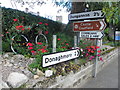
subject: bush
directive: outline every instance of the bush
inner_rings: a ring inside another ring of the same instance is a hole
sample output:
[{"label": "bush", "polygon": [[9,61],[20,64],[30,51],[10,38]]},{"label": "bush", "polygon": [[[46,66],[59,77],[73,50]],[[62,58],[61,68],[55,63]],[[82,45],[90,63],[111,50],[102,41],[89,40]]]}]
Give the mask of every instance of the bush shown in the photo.
[{"label": "bush", "polygon": [[3,41],[2,44],[2,51],[7,52],[11,52],[10,43],[8,42]]}]

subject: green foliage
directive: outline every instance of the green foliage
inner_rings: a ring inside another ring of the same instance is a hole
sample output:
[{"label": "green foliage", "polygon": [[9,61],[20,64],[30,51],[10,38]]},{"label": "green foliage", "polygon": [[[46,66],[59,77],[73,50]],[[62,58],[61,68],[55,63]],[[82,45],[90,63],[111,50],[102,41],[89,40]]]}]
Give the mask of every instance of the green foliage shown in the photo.
[{"label": "green foliage", "polygon": [[109,53],[114,50],[116,49],[114,48],[107,50],[106,51],[101,53],[101,55],[103,55]]},{"label": "green foliage", "polygon": [[[2,7],[2,29],[3,29],[2,33],[4,36],[2,38],[3,41],[11,43],[11,38],[15,35],[19,34],[20,33],[24,33],[27,38],[29,37],[29,38],[32,42],[34,38],[35,39],[34,37],[38,34],[40,30],[43,30],[43,34],[44,34],[46,35],[48,39],[49,42],[48,43],[52,41],[52,34],[54,34],[58,32],[61,32],[61,29],[62,23],[60,23],[47,19],[43,17],[33,15],[29,13],[25,13],[25,12],[9,8],[6,8]],[[16,26],[25,27],[21,29],[26,29],[24,30],[18,30],[17,31]],[[37,26],[35,25],[39,24],[39,27],[36,28],[35,26]],[[46,33],[46,31],[50,34],[48,35],[47,35],[44,33]],[[14,19],[17,19],[17,21],[14,21]],[[4,46],[3,46],[3,48],[6,48]],[[49,24],[47,25],[44,24]],[[30,30],[27,29],[29,28]],[[9,45],[11,44],[7,44]],[[11,46],[7,46],[9,47]],[[6,49],[4,49],[2,49],[4,50]],[[43,24],[40,24],[41,23]],[[6,33],[7,32],[9,33]]]},{"label": "green foliage", "polygon": [[69,50],[73,45],[73,38],[68,35],[67,35],[63,33],[57,33],[57,53],[58,51],[62,51]]},{"label": "green foliage", "polygon": [[10,47],[10,43],[8,42],[2,41],[2,50],[5,52],[10,52],[11,51]]},{"label": "green foliage", "polygon": [[[48,31],[50,31],[50,33],[60,32],[62,30],[60,30],[62,23],[60,23],[53,21],[49,19],[47,19],[43,17],[33,15],[29,13],[26,13],[22,11],[12,9],[8,8],[6,8],[2,7],[2,15],[3,13],[2,22],[3,20],[2,24],[3,28],[3,32],[7,32],[9,28],[10,29],[13,25],[13,19],[19,19],[20,23],[22,23],[26,26],[31,26],[35,25],[40,22],[45,23],[47,22],[49,25]],[[23,21],[25,22],[22,22]]]},{"label": "green foliage", "polygon": [[105,14],[107,22],[112,23],[114,25],[118,24],[120,22],[119,18],[120,12],[118,5],[119,7],[120,3],[116,2],[109,2],[103,5],[105,6],[102,8],[102,10]]}]

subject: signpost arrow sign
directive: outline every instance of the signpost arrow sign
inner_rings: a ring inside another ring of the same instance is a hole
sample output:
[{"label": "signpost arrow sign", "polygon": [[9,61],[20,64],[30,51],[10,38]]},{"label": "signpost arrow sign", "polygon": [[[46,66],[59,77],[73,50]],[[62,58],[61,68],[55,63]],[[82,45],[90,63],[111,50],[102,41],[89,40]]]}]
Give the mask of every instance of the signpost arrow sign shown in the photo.
[{"label": "signpost arrow sign", "polygon": [[77,58],[79,57],[80,53],[79,49],[75,49],[73,50],[67,51],[55,53],[54,54],[44,55],[42,61],[42,66],[45,67],[56,64],[62,62],[66,61]]},{"label": "signpost arrow sign", "polygon": [[73,30],[74,32],[83,31],[101,31],[105,29],[106,25],[105,21],[103,19],[101,20],[88,21],[84,21],[74,22],[73,25]]},{"label": "signpost arrow sign", "polygon": [[87,12],[79,13],[69,14],[68,17],[69,20],[78,20],[82,19],[95,18],[100,18],[104,17],[104,15],[102,11],[100,10],[96,11]]},{"label": "signpost arrow sign", "polygon": [[81,32],[80,33],[80,37],[87,38],[100,38],[98,39],[103,38],[104,34],[103,32],[93,31],[83,31]]}]

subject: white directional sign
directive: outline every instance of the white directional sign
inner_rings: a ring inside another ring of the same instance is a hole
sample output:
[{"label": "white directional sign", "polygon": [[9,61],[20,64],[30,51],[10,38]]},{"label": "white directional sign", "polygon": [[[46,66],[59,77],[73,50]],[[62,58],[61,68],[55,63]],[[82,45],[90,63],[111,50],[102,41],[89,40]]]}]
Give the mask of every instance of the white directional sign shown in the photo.
[{"label": "white directional sign", "polygon": [[82,19],[95,18],[100,18],[104,16],[104,15],[100,9],[99,11],[95,11],[87,12],[79,13],[69,14],[68,17],[69,20],[77,20]]},{"label": "white directional sign", "polygon": [[101,38],[105,35],[104,34],[103,32],[93,31],[83,31],[81,32],[80,33],[80,37],[85,38]]},{"label": "white directional sign", "polygon": [[80,54],[80,51],[77,49],[72,50],[63,52],[53,53],[55,54],[44,55],[42,61],[42,66],[45,67],[56,64],[62,62],[67,61],[73,59],[78,58]]}]

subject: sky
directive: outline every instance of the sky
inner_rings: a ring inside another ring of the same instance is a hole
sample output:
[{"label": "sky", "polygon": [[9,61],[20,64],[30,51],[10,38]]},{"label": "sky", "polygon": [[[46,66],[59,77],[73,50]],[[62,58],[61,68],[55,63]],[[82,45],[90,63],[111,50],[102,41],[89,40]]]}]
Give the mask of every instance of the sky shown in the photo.
[{"label": "sky", "polygon": [[[55,6],[52,2],[52,0],[43,0],[48,2],[45,2],[47,3],[41,6],[35,5],[31,7],[28,7],[30,6],[26,4],[22,6],[20,5],[22,4],[16,3],[16,5],[14,4],[14,0],[0,0],[2,8],[3,7],[17,9],[23,11],[25,11],[25,8],[28,8],[29,9],[28,12],[32,12],[36,13],[39,12],[40,14],[39,13],[40,16],[48,18],[53,20],[56,21],[56,16],[62,16],[63,19],[62,22],[63,23],[67,24],[68,22],[68,16],[69,12],[68,11],[67,13],[65,8]],[[58,13],[57,11],[60,9],[62,9],[62,11]],[[26,1],[37,1],[35,0],[23,0]]]}]

